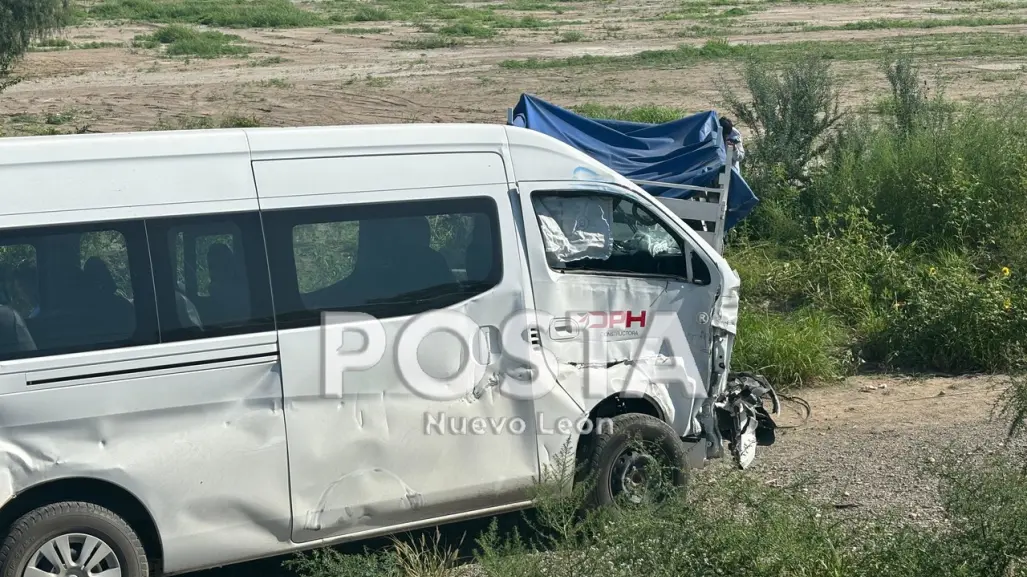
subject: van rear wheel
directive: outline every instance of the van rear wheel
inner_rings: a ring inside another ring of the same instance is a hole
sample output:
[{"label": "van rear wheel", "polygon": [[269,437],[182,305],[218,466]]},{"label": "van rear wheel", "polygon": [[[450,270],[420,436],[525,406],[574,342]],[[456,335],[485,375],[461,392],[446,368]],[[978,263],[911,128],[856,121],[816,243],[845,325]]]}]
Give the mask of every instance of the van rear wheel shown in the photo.
[{"label": "van rear wheel", "polygon": [[660,419],[644,414],[632,413],[615,416],[611,421],[611,427],[597,427],[590,461],[588,465],[594,485],[591,489],[590,504],[594,506],[605,506],[625,502],[632,505],[660,503],[673,493],[674,489],[685,486],[688,478],[686,454],[683,444],[671,427]]},{"label": "van rear wheel", "polygon": [[16,521],[0,548],[0,577],[149,577],[149,567],[145,551],[138,536],[124,520],[108,509],[87,502],[60,502],[35,509]]}]

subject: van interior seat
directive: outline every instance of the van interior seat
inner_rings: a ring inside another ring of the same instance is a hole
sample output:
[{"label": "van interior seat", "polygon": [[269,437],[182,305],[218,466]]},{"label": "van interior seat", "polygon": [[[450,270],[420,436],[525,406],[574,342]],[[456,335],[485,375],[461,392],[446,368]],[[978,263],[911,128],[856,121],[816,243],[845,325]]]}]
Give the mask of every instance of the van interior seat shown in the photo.
[{"label": "van interior seat", "polygon": [[245,273],[245,265],[240,255],[235,253],[227,244],[215,243],[208,250],[207,259],[210,278],[208,307],[203,319],[205,325],[245,320],[250,314],[250,296]]},{"label": "van interior seat", "polygon": [[429,220],[423,216],[362,220],[359,227],[357,253],[352,273],[344,279],[309,296],[310,304],[320,308],[346,308],[397,297],[407,293],[456,282],[456,278],[445,258],[430,247],[431,233]]},{"label": "van interior seat", "polygon": [[91,317],[100,319],[105,326],[97,327],[92,334],[99,331],[112,340],[119,340],[130,337],[134,332],[136,322],[134,306],[125,298],[117,293],[118,289],[108,265],[101,259],[95,256],[90,258],[84,263],[81,276],[85,286],[84,296],[88,299],[88,312]]}]

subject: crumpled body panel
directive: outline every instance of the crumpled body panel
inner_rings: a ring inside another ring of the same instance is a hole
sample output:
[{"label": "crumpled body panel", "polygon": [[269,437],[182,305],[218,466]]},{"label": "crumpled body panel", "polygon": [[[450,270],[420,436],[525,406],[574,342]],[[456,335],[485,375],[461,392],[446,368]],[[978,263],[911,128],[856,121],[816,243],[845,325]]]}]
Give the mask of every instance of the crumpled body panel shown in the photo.
[{"label": "crumpled body panel", "polygon": [[[550,317],[543,330],[547,366],[571,397],[587,411],[612,394],[643,395],[656,405],[681,436],[692,433],[694,418],[706,396],[709,354],[695,359],[695,351],[708,351],[709,336],[710,298],[705,287],[696,287],[662,279],[651,279],[567,275],[559,280],[559,289],[536,294],[536,299],[546,303],[539,317]],[[674,342],[675,333],[685,339]]]},{"label": "crumpled body panel", "polygon": [[[499,393],[499,364],[459,355],[456,337],[439,331],[426,336],[414,354],[402,347],[407,317],[381,320],[387,344],[381,362],[367,369],[345,372],[339,397],[326,396],[320,391],[322,338],[320,327],[282,331],[281,340],[293,503],[295,514],[294,540],[302,542],[372,533],[390,526],[469,512],[480,508],[502,506],[526,500],[539,467],[533,399],[514,399]],[[481,297],[453,308],[481,325],[497,327],[523,306],[523,297],[518,289],[500,287]],[[463,367],[472,367],[447,395],[432,399],[420,394],[429,384],[426,377],[443,378],[459,374]],[[426,376],[423,382],[406,383],[400,373],[398,360],[416,357]]]},{"label": "crumpled body panel", "polygon": [[219,563],[228,558],[247,558],[287,548],[290,526],[285,432],[276,362],[265,360],[206,370],[173,371],[136,378],[107,378],[88,383],[13,392],[0,396],[0,467],[2,498],[6,501],[14,494],[46,482],[79,477],[102,480],[127,491],[146,505],[161,534],[168,572]]}]

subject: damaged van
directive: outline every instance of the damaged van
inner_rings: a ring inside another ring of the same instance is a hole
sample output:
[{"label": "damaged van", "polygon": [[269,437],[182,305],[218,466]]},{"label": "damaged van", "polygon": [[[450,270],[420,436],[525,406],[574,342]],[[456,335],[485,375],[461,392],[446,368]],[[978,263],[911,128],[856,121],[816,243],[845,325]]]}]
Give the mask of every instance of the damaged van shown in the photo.
[{"label": "damaged van", "polygon": [[[11,138],[0,140],[0,281],[0,574],[25,576],[64,575],[118,577],[175,574],[532,506],[533,484],[567,452],[578,470],[597,476],[594,503],[644,496],[652,461],[671,465],[682,483],[688,469],[729,452],[741,467],[752,461],[754,446],[773,441],[773,424],[762,400],[774,396],[763,380],[729,371],[737,318],[739,279],[719,253],[661,202],[603,164],[551,137],[515,126],[425,125],[239,129]],[[637,434],[647,441],[639,451],[630,441]],[[433,319],[457,319],[439,331]]]}]

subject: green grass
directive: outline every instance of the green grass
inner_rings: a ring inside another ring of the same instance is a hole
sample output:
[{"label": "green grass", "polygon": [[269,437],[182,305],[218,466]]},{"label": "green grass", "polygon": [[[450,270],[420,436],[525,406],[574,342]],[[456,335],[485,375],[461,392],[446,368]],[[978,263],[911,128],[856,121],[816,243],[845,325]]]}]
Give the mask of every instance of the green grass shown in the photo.
[{"label": "green grass", "polygon": [[844,364],[844,346],[848,339],[844,325],[829,315],[815,310],[805,310],[788,313],[761,311],[748,300],[749,306],[742,309],[739,322],[738,337],[732,356],[732,370],[750,371],[762,374],[780,390],[843,377],[850,368]]},{"label": "green grass", "polygon": [[75,43],[70,40],[63,38],[49,38],[40,41],[29,48],[30,51],[37,52],[60,50],[72,50],[95,49],[118,47],[124,46],[124,43],[94,41],[79,43]]},{"label": "green grass", "polygon": [[183,56],[203,58],[214,58],[226,56],[238,56],[247,54],[252,50],[248,47],[238,43],[242,40],[238,36],[225,34],[217,31],[203,31],[181,25],[168,25],[160,28],[151,34],[136,36],[133,42],[135,46],[148,49],[163,49],[163,53],[169,56]]},{"label": "green grass", "polygon": [[719,40],[711,40],[701,46],[683,45],[673,49],[645,51],[628,56],[595,56],[589,55],[558,59],[507,60],[500,63],[506,69],[543,69],[573,67],[644,67],[651,68],[687,66],[706,61],[754,59],[769,63],[781,62],[793,58],[817,55],[831,60],[848,61],[879,60],[894,52],[903,52],[919,57],[943,58],[966,57],[1017,57],[1027,52],[1027,36],[979,33],[975,34],[934,34],[920,36],[914,39],[892,39],[873,42],[845,41],[801,42],[761,45],[730,44]]},{"label": "green grass", "polygon": [[136,22],[192,24],[232,28],[278,28],[323,25],[326,21],[323,16],[300,8],[288,0],[106,0],[86,9],[85,16],[96,20],[124,20]]},{"label": "green grass", "polygon": [[1027,479],[1014,459],[990,459],[977,466],[950,457],[935,465],[924,465],[924,490],[939,489],[943,513],[949,521],[948,528],[927,530],[895,515],[876,511],[862,520],[841,514],[828,504],[812,500],[802,491],[803,485],[781,488],[770,487],[756,476],[698,471],[688,490],[671,493],[665,502],[619,509],[599,509],[580,516],[584,490],[561,494],[556,482],[568,480],[561,475],[535,487],[538,514],[511,531],[494,520],[486,529],[464,536],[465,551],[473,551],[474,569],[457,566],[458,553],[454,538],[396,537],[392,544],[360,554],[344,554],[330,548],[301,554],[285,562],[285,568],[302,577],[453,577],[470,574],[485,577],[601,576],[608,577],[704,577],[716,575],[746,577],[981,577],[1018,576],[1027,556]]},{"label": "green grass", "polygon": [[1027,17],[1019,16],[1005,16],[1003,17],[961,17],[945,19],[884,19],[862,20],[848,23],[838,26],[811,26],[804,28],[809,31],[836,30],[866,30],[889,29],[928,29],[946,27],[979,27],[1009,25],[1017,25],[1027,23]]},{"label": "green grass", "polygon": [[684,111],[672,108],[650,105],[631,107],[611,106],[588,103],[571,108],[576,112],[581,115],[593,118],[648,123],[663,123],[678,119],[689,114]]},{"label": "green grass", "polygon": [[585,41],[586,37],[581,31],[566,31],[557,36],[554,42],[561,43],[573,43]]},{"label": "green grass", "polygon": [[483,39],[494,37],[497,33],[493,28],[474,22],[460,21],[437,28],[436,33],[443,36],[465,37]]},{"label": "green grass", "polygon": [[479,38],[491,38],[500,30],[520,28],[536,29],[554,26],[553,22],[545,21],[535,16],[516,17],[500,10],[546,9],[540,4],[509,6],[498,4],[470,7],[446,0],[393,0],[371,3],[355,2],[348,0],[329,0],[318,8],[332,21],[358,24],[388,22],[402,22],[418,25],[422,31],[440,33],[446,35]]}]

